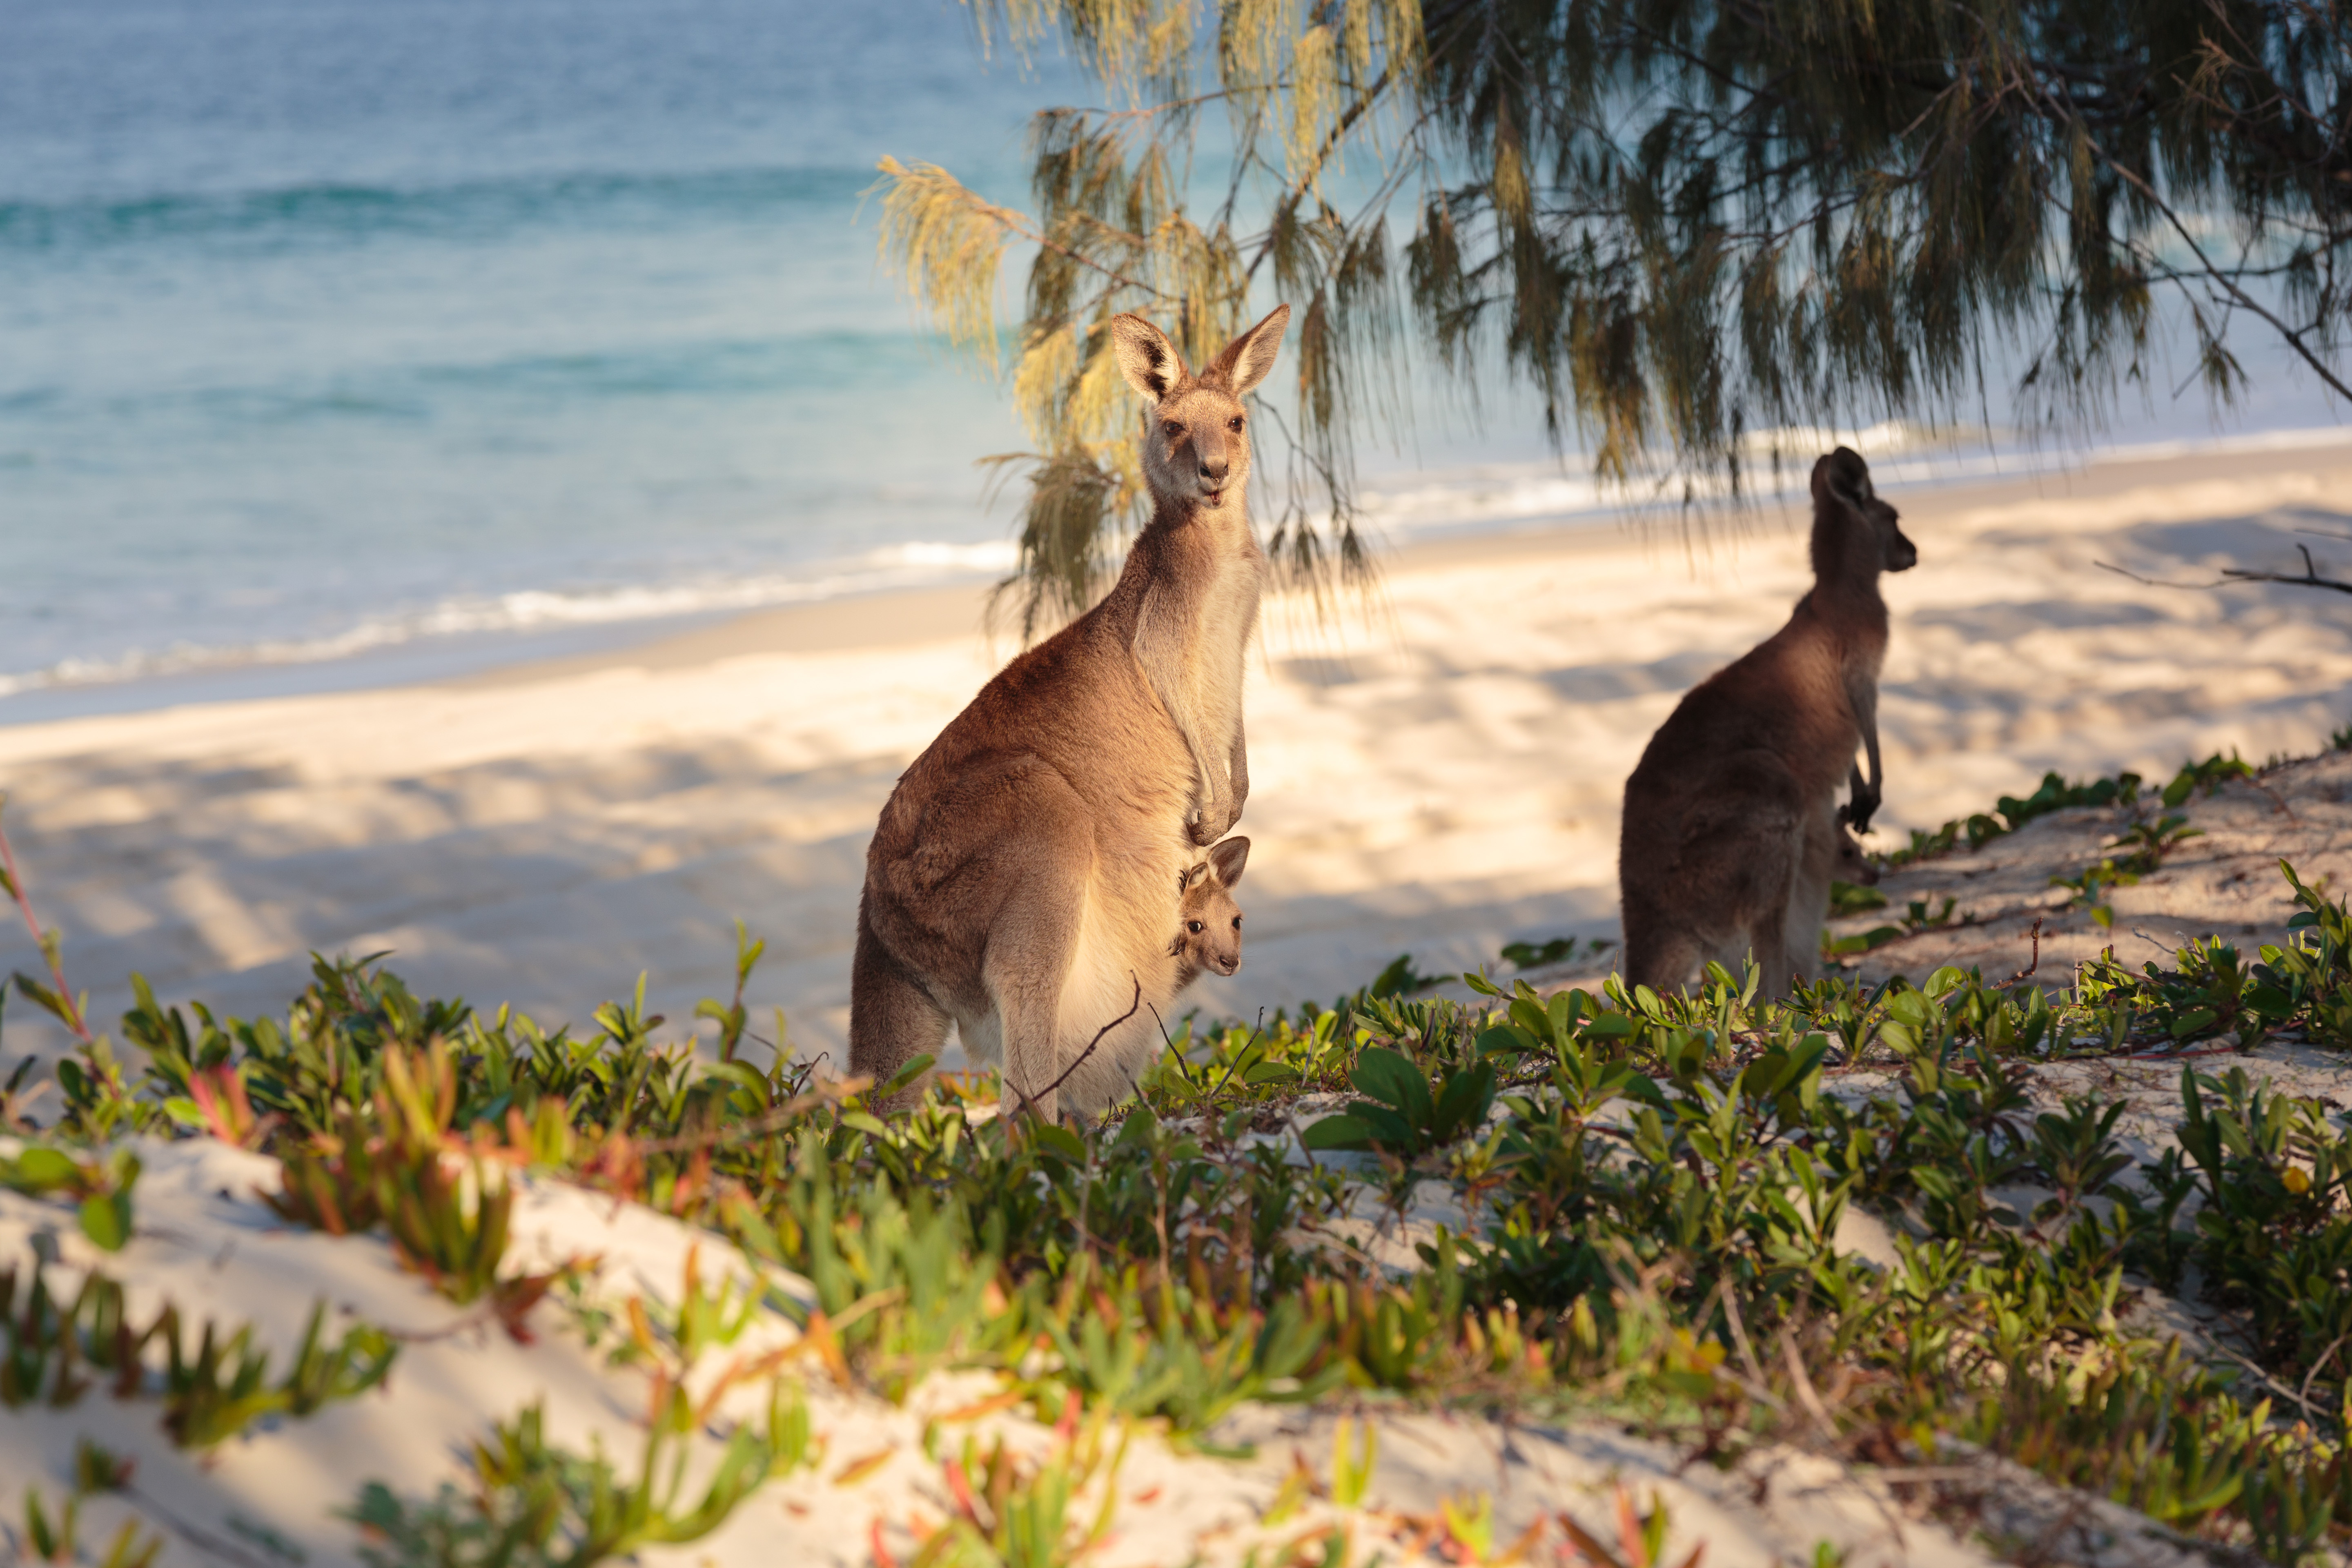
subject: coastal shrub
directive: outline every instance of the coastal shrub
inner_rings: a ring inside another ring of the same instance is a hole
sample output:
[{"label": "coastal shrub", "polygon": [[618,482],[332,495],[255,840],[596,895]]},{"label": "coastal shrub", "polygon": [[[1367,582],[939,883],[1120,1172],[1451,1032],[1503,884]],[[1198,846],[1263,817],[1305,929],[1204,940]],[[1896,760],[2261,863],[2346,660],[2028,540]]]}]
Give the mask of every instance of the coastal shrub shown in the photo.
[{"label": "coastal shrub", "polygon": [[84,1237],[109,1252],[121,1251],[133,1233],[131,1193],[142,1167],[136,1155],[127,1149],[78,1150],[47,1142],[34,1142],[21,1146],[14,1155],[0,1151],[0,1186],[37,1198],[59,1194],[78,1203],[77,1223]]},{"label": "coastal shrub", "polygon": [[[37,1259],[27,1279],[16,1265],[0,1266],[0,1406],[65,1408],[79,1403],[103,1373],[114,1399],[155,1398],[162,1405],[162,1425],[178,1446],[201,1449],[215,1446],[273,1416],[306,1417],[333,1401],[353,1398],[382,1384],[397,1355],[397,1345],[384,1331],[364,1323],[354,1324],[331,1346],[321,1338],[325,1304],[314,1306],[299,1346],[284,1375],[272,1379],[268,1351],[256,1347],[250,1324],[224,1336],[210,1321],[200,1325],[192,1344],[177,1309],[167,1301],[144,1329],[133,1326],[121,1283],[92,1269],[69,1301],[50,1292],[46,1266]],[[163,1365],[152,1365],[149,1345],[161,1344]]]},{"label": "coastal shrub", "polygon": [[[692,1282],[667,1313],[641,1305],[614,1352],[654,1381],[646,1440],[670,1466],[689,1440],[713,1444],[724,1485],[686,1495],[557,1446],[521,1411],[487,1435],[467,1483],[425,1500],[371,1491],[358,1504],[384,1563],[583,1563],[704,1527],[810,1443],[785,1415],[693,1440],[681,1369],[773,1310],[802,1325],[813,1370],[896,1400],[935,1369],[982,1368],[1043,1420],[1146,1424],[1207,1448],[1241,1402],[1350,1397],[1472,1405],[1543,1419],[1580,1413],[1630,1421],[1717,1463],[1790,1436],[1874,1462],[1932,1463],[1937,1443],[1961,1439],[2276,1562],[2352,1541],[2343,1414],[2352,1381],[2352,1135],[2332,1111],[2186,1062],[2179,1152],[2138,1159],[2110,1100],[2036,1093],[2036,1063],[2222,1042],[2244,1049],[2284,1029],[2329,1046],[2352,1040],[2352,913],[2284,868],[2300,910],[2291,936],[2250,956],[2211,941],[2133,971],[2106,955],[2054,985],[1952,968],[1866,986],[1835,974],[1780,1003],[1717,967],[1687,993],[1609,984],[1550,995],[1470,975],[1471,999],[1363,991],[1246,1025],[1180,1020],[1133,1101],[1107,1117],[1049,1126],[993,1114],[986,1075],[945,1079],[908,1115],[875,1116],[868,1084],[823,1079],[740,1026],[751,942],[739,940],[736,996],[702,1013],[721,1036],[715,1060],[629,999],[600,1008],[583,1035],[412,993],[376,962],[322,959],[283,1018],[254,1021],[158,1007],[143,989],[125,1027],[148,1058],[134,1074],[95,1040],[76,1048],[77,1086],[34,1146],[100,1170],[117,1131],[227,1138],[285,1161],[284,1211],[327,1229],[379,1226],[433,1275],[487,1303],[500,1290],[498,1193],[523,1167],[655,1205],[810,1282],[808,1298]],[[20,1404],[110,1376],[161,1397],[169,1352],[121,1323],[92,1283],[70,1308],[47,1299],[37,1270],[8,1278],[0,1391]],[[173,1331],[201,1427],[268,1388],[295,1404],[354,1385],[374,1363],[307,1343],[293,1374],[245,1374],[253,1341]],[[2246,1325],[2243,1365],[2128,1327],[2138,1291],[2194,1288]],[[977,1479],[968,1516],[917,1547],[946,1562],[1012,1528]],[[1089,1538],[1025,1468],[1003,1484],[1041,1499],[1035,1545]],[[1876,1263],[1838,1239],[1865,1215],[1889,1233]],[[1443,1229],[1416,1220],[1415,1197],[1433,1186],[1446,1199]],[[2180,841],[2160,816],[2129,854]]]}]

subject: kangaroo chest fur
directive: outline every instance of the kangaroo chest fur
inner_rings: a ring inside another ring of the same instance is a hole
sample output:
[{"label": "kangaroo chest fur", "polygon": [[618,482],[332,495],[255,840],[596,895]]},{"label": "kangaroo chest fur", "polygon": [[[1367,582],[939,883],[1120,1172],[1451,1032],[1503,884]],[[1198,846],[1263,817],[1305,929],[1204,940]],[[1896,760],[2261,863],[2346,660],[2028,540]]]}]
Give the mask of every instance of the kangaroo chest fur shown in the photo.
[{"label": "kangaroo chest fur", "polygon": [[1243,735],[1243,696],[1247,647],[1255,629],[1263,589],[1265,559],[1250,539],[1245,521],[1239,528],[1239,547],[1221,548],[1214,539],[1180,540],[1174,549],[1192,557],[1184,574],[1153,584],[1145,595],[1132,646],[1137,663],[1185,743],[1195,773],[1198,806],[1225,798],[1232,784],[1232,766]]}]

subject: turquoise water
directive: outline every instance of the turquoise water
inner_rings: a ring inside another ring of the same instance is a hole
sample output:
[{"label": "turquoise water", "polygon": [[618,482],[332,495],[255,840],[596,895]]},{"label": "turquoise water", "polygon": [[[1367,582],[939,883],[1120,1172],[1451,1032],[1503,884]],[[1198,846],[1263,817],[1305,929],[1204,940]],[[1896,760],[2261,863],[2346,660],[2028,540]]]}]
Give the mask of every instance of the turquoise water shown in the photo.
[{"label": "turquoise water", "polygon": [[[944,162],[994,199],[1022,201],[1024,121],[1042,103],[1091,100],[1091,87],[1049,59],[1032,72],[982,61],[961,9],[936,0],[0,0],[0,722],[266,689],[418,678],[762,605],[1004,567],[1010,518],[985,509],[975,458],[1024,445],[1002,391],[944,357],[876,261],[868,187],[881,154]],[[1488,387],[1483,436],[1422,378],[1402,446],[1367,451],[1368,515],[1380,532],[1610,511],[1576,468],[1549,464],[1527,399]],[[2236,428],[2328,425],[2333,414],[2273,351],[2246,343],[2258,393]],[[2202,404],[2156,394],[2108,433],[2117,442],[2210,435]]]},{"label": "turquoise water", "polygon": [[1071,83],[983,62],[956,6],[920,0],[842,6],[768,0],[438,4],[425,0],[9,0],[0,88],[0,689],[386,649],[421,639],[623,624],[996,564],[1006,521],[984,512],[972,458],[1022,444],[998,392],[942,358],[875,261],[872,214],[859,205],[881,153],[946,160],[992,194],[1018,198],[1024,116]]}]

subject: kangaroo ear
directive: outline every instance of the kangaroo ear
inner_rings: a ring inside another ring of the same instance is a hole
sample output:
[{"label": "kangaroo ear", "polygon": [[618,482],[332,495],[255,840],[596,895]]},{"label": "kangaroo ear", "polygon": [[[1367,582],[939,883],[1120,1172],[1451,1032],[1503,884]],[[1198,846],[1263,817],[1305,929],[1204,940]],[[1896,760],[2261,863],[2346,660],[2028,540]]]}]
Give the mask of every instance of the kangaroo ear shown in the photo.
[{"label": "kangaroo ear", "polygon": [[1290,307],[1285,303],[1237,338],[1220,353],[1202,379],[1219,384],[1238,398],[1263,381],[1273,367],[1290,317]]},{"label": "kangaroo ear", "polygon": [[1187,373],[1173,345],[1159,329],[1140,316],[1129,313],[1115,316],[1109,323],[1113,352],[1126,381],[1139,394],[1158,404],[1186,379]]},{"label": "kangaroo ear", "polygon": [[1229,889],[1238,884],[1242,878],[1250,847],[1250,840],[1244,836],[1222,840],[1210,850],[1210,858],[1221,884]]},{"label": "kangaroo ear", "polygon": [[1874,492],[1866,463],[1859,454],[1847,447],[1840,447],[1823,458],[1816,467],[1816,489],[1823,486],[1841,500],[1859,510],[1874,499]]}]

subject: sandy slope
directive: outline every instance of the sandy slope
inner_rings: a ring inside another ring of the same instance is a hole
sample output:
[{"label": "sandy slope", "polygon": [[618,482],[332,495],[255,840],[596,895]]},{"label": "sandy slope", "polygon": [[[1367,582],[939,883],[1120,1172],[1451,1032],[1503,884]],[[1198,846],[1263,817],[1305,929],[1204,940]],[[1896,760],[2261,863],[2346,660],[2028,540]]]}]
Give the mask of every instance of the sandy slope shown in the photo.
[{"label": "sandy slope", "polygon": [[[851,921],[866,835],[894,776],[1010,650],[981,637],[975,594],[937,593],[777,613],[614,658],[564,662],[488,680],[0,729],[0,773],[20,850],[102,1018],[119,1010],[134,967],[169,996],[200,995],[244,1011],[284,1002],[312,949],[392,950],[418,985],[575,1019],[647,970],[653,1005],[675,1018],[725,984],[736,916],[771,942],[751,1001],[784,1006],[803,1049],[840,1039]],[[1345,989],[1409,946],[1426,969],[1490,961],[1507,939],[1613,929],[1617,792],[1650,731],[1691,682],[1773,629],[1805,583],[1800,520],[1769,512],[1710,552],[1686,559],[1671,523],[1646,532],[1590,528],[1421,545],[1392,563],[1381,614],[1320,624],[1303,605],[1275,604],[1248,696],[1254,776],[1247,967],[1193,994],[1204,1007],[1237,1013]],[[2096,569],[2100,559],[2180,577],[2224,562],[2284,563],[2298,528],[2352,532],[2352,447],[2333,446],[2106,467],[2064,479],[1898,495],[1923,564],[1888,584],[1896,629],[1886,675],[1887,826],[1928,826],[2030,785],[2042,770],[2168,772],[2190,752],[2312,752],[2352,710],[2352,629],[2334,597],[2277,587],[2203,594],[2149,588]],[[0,927],[0,970],[32,959],[20,931]]]},{"label": "sandy slope", "polygon": [[[521,1346],[396,1270],[380,1237],[333,1237],[281,1226],[254,1194],[276,1184],[275,1162],[217,1143],[140,1142],[139,1232],[122,1254],[99,1254],[75,1231],[70,1208],[0,1192],[0,1255],[23,1266],[46,1251],[55,1290],[93,1266],[129,1284],[133,1323],[174,1302],[188,1327],[250,1324],[281,1372],[314,1304],[325,1304],[330,1342],[355,1321],[394,1331],[404,1342],[386,1385],[301,1420],[273,1418],[199,1459],[170,1446],[152,1399],[117,1401],[98,1386],[67,1405],[0,1408],[0,1548],[30,1560],[23,1497],[37,1488],[54,1519],[85,1438],[135,1464],[129,1490],[87,1500],[79,1530],[85,1549],[100,1549],[127,1518],[163,1543],[157,1568],[356,1568],[365,1539],[348,1514],[370,1481],[417,1504],[467,1474],[469,1446],[530,1404],[542,1406],[550,1440],[580,1454],[601,1443],[624,1482],[635,1479],[646,1371],[614,1361],[611,1330],[594,1345],[559,1298],[534,1310],[535,1342]],[[1354,1509],[1329,1499],[1339,1409],[1244,1406],[1210,1434],[1224,1458],[1135,1430],[1115,1471],[1100,1470],[1073,1517],[1093,1519],[1109,1489],[1111,1532],[1085,1560],[1111,1568],[1275,1561],[1341,1528],[1357,1542],[1352,1560],[1423,1561],[1444,1506],[1492,1507],[1496,1545],[1524,1538],[1537,1562],[1568,1563],[1560,1516],[1613,1542],[1619,1487],[1639,1508],[1667,1507],[1671,1563],[1701,1546],[1712,1568],[1769,1568],[1814,1561],[1825,1542],[1852,1568],[1975,1568],[1999,1560],[1906,1506],[1882,1479],[1796,1447],[1765,1447],[1726,1471],[1603,1424],[1498,1425],[1475,1416],[1381,1408],[1358,1410],[1381,1431],[1369,1489]],[[952,1506],[940,1458],[961,1453],[964,1436],[1042,1457],[1053,1434],[1002,1398],[990,1374],[934,1375],[898,1405],[832,1387],[781,1313],[767,1310],[688,1383],[699,1393],[724,1362],[785,1351],[785,1375],[807,1381],[817,1458],[745,1500],[709,1537],[639,1554],[653,1568],[871,1563],[876,1541],[902,1562]],[[710,1290],[722,1280],[806,1300],[807,1287],[787,1274],[757,1275],[732,1248],[651,1211],[552,1182],[530,1181],[517,1209],[515,1261],[598,1260],[585,1302],[616,1314],[635,1297],[657,1317],[676,1302],[689,1267]],[[2205,1561],[2137,1516],[1962,1451],[1944,1456],[1945,1503],[2014,1544],[2101,1568],[2177,1568]],[[716,1431],[764,1408],[757,1384],[717,1405]],[[708,1476],[716,1443],[701,1447],[688,1477]]]}]

